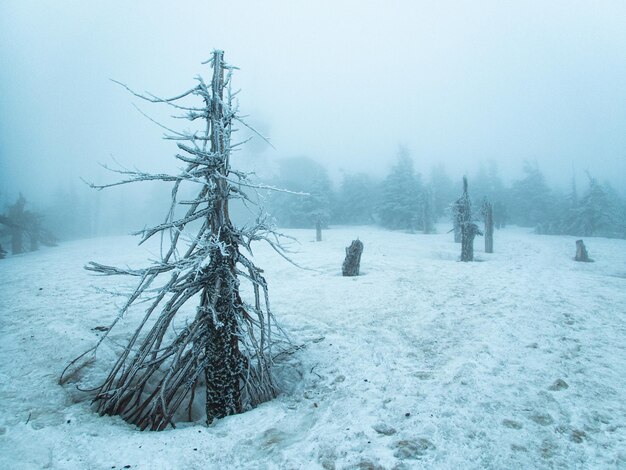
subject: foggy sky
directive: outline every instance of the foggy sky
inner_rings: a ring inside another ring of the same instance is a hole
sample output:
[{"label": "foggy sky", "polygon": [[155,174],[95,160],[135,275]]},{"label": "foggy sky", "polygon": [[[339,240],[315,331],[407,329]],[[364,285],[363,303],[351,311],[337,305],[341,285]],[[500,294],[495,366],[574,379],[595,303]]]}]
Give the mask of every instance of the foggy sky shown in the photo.
[{"label": "foggy sky", "polygon": [[11,195],[20,190],[37,201],[60,185],[80,185],[79,176],[90,180],[104,178],[96,162],[111,162],[111,156],[129,166],[155,171],[173,165],[174,144],[160,140],[163,131],[140,115],[131,105],[136,102],[148,115],[164,116],[155,105],[143,104],[108,79],[114,78],[139,91],[147,90],[162,96],[174,95],[194,85],[193,76],[211,74],[207,65],[201,65],[214,48],[224,49],[226,61],[241,68],[235,77],[242,112],[271,138],[276,150],[259,143],[248,148],[262,167],[282,157],[309,156],[327,165],[335,177],[343,170],[386,174],[400,143],[408,147],[419,171],[427,175],[432,164],[443,161],[451,175],[474,171],[479,161],[495,160],[506,179],[518,174],[524,159],[536,160],[551,182],[566,184],[574,169],[580,177],[584,169],[624,190],[626,173],[626,2],[379,1],[256,2],[50,1],[5,0],[0,5],[0,190]]}]

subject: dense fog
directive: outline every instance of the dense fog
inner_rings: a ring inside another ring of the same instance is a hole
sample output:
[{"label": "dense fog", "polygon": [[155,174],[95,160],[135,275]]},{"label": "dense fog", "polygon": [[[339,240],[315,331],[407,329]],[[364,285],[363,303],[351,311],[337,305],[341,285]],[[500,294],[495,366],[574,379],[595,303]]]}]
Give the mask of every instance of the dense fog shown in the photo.
[{"label": "dense fog", "polygon": [[167,0],[0,0],[0,439],[0,468],[69,469],[445,469],[624,468],[626,459],[626,1],[458,0],[179,1]]},{"label": "dense fog", "polygon": [[[94,191],[84,181],[103,183],[118,179],[98,164],[158,172],[178,169],[175,144],[161,139],[164,131],[133,107],[171,128],[184,129],[188,123],[170,118],[171,110],[141,101],[110,79],[115,79],[138,91],[169,97],[192,87],[196,75],[210,76],[206,60],[214,48],[224,49],[227,62],[240,67],[233,78],[247,122],[271,139],[272,147],[257,136],[232,158],[233,167],[256,172],[259,181],[312,195],[308,197],[270,194],[261,202],[282,226],[311,226],[318,217],[326,224],[376,223],[389,228],[425,230],[424,213],[435,219],[448,217],[447,208],[461,192],[461,176],[468,175],[470,193],[478,207],[487,196],[504,222],[534,227],[540,232],[624,237],[624,191],[626,180],[626,30],[623,26],[625,3],[525,2],[521,4],[437,2],[320,2],[298,5],[288,2],[79,2],[13,1],[0,6],[0,213],[9,214],[23,194],[24,210],[43,215],[43,225],[59,239],[125,233],[159,221],[167,211],[169,188],[155,183]],[[586,203],[601,215],[579,221]],[[243,127],[237,137],[243,140],[253,134]]]}]

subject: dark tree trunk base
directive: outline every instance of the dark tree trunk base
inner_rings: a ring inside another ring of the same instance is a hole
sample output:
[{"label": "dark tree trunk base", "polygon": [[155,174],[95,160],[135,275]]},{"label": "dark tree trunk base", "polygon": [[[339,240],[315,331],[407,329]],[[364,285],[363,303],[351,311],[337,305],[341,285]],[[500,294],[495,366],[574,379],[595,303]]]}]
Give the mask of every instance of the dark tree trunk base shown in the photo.
[{"label": "dark tree trunk base", "polygon": [[478,228],[476,224],[472,223],[462,227],[462,244],[461,261],[465,262],[469,262],[474,260],[474,252],[473,245],[474,239],[476,235],[482,235],[482,232]]},{"label": "dark tree trunk base", "polygon": [[593,260],[589,257],[585,246],[583,240],[577,240],[576,243],[576,252],[575,261],[584,262],[592,262]]},{"label": "dark tree trunk base", "polygon": [[359,239],[352,241],[350,246],[346,248],[346,257],[343,263],[342,268],[342,272],[343,276],[359,276],[361,255],[363,250],[363,244]]}]

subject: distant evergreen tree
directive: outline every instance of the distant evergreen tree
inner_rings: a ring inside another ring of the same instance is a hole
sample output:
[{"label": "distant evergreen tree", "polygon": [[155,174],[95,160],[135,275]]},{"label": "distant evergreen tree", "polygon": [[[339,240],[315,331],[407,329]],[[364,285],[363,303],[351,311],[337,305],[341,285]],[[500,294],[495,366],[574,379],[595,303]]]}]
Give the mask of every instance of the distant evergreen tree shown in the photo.
[{"label": "distant evergreen tree", "polygon": [[378,185],[368,175],[361,173],[356,174],[344,174],[336,200],[336,203],[333,212],[335,218],[338,222],[348,224],[366,224],[374,222],[375,203],[378,189]]},{"label": "distant evergreen tree", "polygon": [[577,208],[579,203],[579,199],[576,180],[575,176],[572,176],[571,186],[571,190],[570,194],[568,198],[569,202],[571,208]]},{"label": "distant evergreen tree", "polygon": [[15,203],[8,208],[8,220],[7,225],[9,226],[11,238],[11,247],[13,255],[24,253],[24,243],[23,239],[25,234],[28,216],[25,210],[26,200],[21,193]]},{"label": "distant evergreen tree", "polygon": [[474,199],[483,201],[486,199],[492,203],[492,210],[494,227],[499,228],[504,227],[507,221],[508,213],[507,207],[509,203],[510,196],[510,192],[505,186],[499,174],[497,163],[491,159],[486,162],[481,162],[475,176],[472,180],[472,194]]},{"label": "distant evergreen tree", "polygon": [[609,214],[610,226],[605,229],[603,235],[611,237],[626,238],[626,201],[607,181],[601,186],[606,195],[607,203],[608,203],[607,212]]},{"label": "distant evergreen tree", "polygon": [[307,196],[278,192],[274,192],[269,195],[269,206],[271,214],[277,219],[278,224],[286,227],[301,228],[313,227],[319,218],[323,226],[327,226],[331,216],[331,203],[334,197],[331,181],[325,168],[310,158],[300,157],[284,159],[279,162],[279,174],[273,181],[274,185],[291,191],[309,193]]},{"label": "distant evergreen tree", "polygon": [[432,188],[428,187],[422,191],[420,201],[420,205],[422,210],[421,223],[421,228],[424,233],[427,234],[433,233],[435,230],[435,213],[434,208],[433,193]]},{"label": "distant evergreen tree", "polygon": [[413,163],[406,150],[401,149],[397,160],[390,173],[383,182],[380,202],[378,206],[378,212],[381,224],[386,228],[395,229],[416,229],[421,219],[419,212],[419,181],[414,172]]},{"label": "distant evergreen tree", "polygon": [[573,211],[575,217],[570,228],[573,235],[590,236],[596,235],[601,230],[607,230],[614,221],[614,217],[611,213],[609,201],[606,192],[600,183],[587,172],[589,186],[585,193],[581,198],[577,206]]},{"label": "distant evergreen tree", "polygon": [[496,201],[493,205],[493,215],[494,227],[498,229],[504,228],[506,226],[509,217],[506,205],[499,201]]},{"label": "distant evergreen tree", "polygon": [[518,180],[513,183],[511,193],[512,199],[511,203],[513,211],[513,221],[519,225],[529,227],[538,227],[542,232],[545,228],[557,220],[551,209],[552,195],[550,188],[546,184],[544,176],[536,165],[525,162],[523,169],[524,175],[522,179]]},{"label": "distant evergreen tree", "polygon": [[486,198],[491,201],[497,200],[502,201],[505,199],[504,194],[505,192],[504,185],[499,175],[498,167],[496,161],[490,160],[486,163],[480,163],[478,171],[472,180],[472,193],[475,200],[483,200]]},{"label": "distant evergreen tree", "polygon": [[[104,216],[97,205],[100,195],[89,190],[87,186],[81,184],[77,186],[72,182],[58,186],[51,197],[45,211],[48,224],[53,232],[63,239],[73,239],[90,237],[98,233],[94,231],[97,218],[107,218],[107,228],[113,226],[118,227],[118,220]],[[115,214],[125,211],[134,204],[134,198],[126,194],[110,207]],[[128,223],[120,233],[127,233],[132,229]],[[123,189],[119,189],[117,194],[122,194]]]},{"label": "distant evergreen tree", "polygon": [[575,176],[572,176],[570,191],[565,198],[565,207],[562,215],[562,219],[560,224],[558,233],[572,235],[577,235],[579,211],[579,199],[576,180]]},{"label": "distant evergreen tree", "polygon": [[446,214],[450,206],[455,200],[457,194],[452,181],[446,172],[445,166],[441,163],[431,169],[429,185],[432,193],[433,209],[434,218],[439,218]]}]

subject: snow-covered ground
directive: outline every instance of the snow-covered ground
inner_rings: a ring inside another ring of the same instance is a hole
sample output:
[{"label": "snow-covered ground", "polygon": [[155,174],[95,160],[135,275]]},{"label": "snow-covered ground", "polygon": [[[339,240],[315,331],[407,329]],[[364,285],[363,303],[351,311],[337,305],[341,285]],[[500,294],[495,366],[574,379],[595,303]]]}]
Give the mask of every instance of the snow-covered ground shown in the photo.
[{"label": "snow-covered ground", "polygon": [[[345,227],[324,231],[324,242],[313,242],[314,231],[286,231],[300,240],[293,260],[313,270],[297,269],[259,244],[255,261],[266,270],[275,315],[296,344],[305,344],[278,372],[286,390],[280,397],[249,412],[221,420],[208,428],[200,422],[157,433],[139,432],[118,418],[97,416],[75,385],[95,384],[107,373],[115,350],[138,319],[131,314],[103,345],[96,362],[68,385],[60,386],[56,382],[67,362],[94,344],[100,333],[93,328],[108,324],[115,315],[115,299],[93,289],[130,286],[128,279],[94,277],[81,268],[88,261],[139,266],[148,253],[130,237],[82,240],[0,261],[0,469],[55,469],[346,468],[626,468],[626,241],[592,238],[585,240],[594,263],[574,263],[574,237],[537,236],[512,227],[495,233],[495,254],[483,254],[481,237],[476,242],[478,263],[457,263],[459,248],[441,226],[437,235],[406,234],[369,227]],[[357,236],[365,243],[360,278],[344,278],[340,275],[345,246]]]}]

